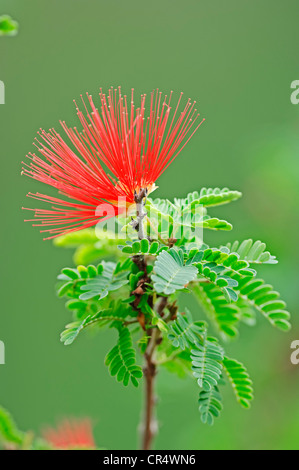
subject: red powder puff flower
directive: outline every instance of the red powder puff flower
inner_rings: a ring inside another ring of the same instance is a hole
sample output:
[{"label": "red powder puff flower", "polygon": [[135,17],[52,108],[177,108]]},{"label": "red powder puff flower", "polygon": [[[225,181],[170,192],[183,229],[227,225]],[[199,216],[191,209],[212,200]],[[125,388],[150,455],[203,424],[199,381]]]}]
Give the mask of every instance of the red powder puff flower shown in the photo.
[{"label": "red powder puff flower", "polygon": [[[77,114],[83,127],[81,134],[76,127],[70,129],[64,121],[60,123],[70,141],[68,144],[53,128],[47,132],[41,129],[34,143],[40,155],[30,153],[26,156],[32,161],[24,163],[23,174],[54,187],[63,195],[70,199],[66,200],[37,193],[30,193],[26,196],[52,204],[51,209],[28,209],[35,212],[35,219],[29,220],[44,229],[40,232],[48,232],[51,238],[73,231],[93,226],[111,216],[99,217],[96,212],[97,207],[102,203],[111,204],[113,215],[117,215],[134,202],[134,192],[146,188],[150,192],[154,189],[156,180],[170,164],[184,147],[204,120],[200,121],[193,102],[189,99],[180,111],[182,93],[172,113],[170,105],[173,93],[163,98],[161,91],[151,92],[149,116],[145,118],[145,107],[146,95],[141,95],[140,107],[135,108],[132,91],[130,102],[119,90],[111,88],[107,97],[100,89],[100,110],[96,108],[91,95],[87,94],[89,110],[81,96],[86,115],[77,107]],[[118,204],[119,197],[126,203]]]},{"label": "red powder puff flower", "polygon": [[55,450],[70,450],[74,449],[89,450],[96,449],[96,445],[93,438],[91,421],[87,418],[86,419],[76,420],[65,420],[60,423],[56,429],[48,428],[43,431],[43,436],[46,441],[48,441]]}]

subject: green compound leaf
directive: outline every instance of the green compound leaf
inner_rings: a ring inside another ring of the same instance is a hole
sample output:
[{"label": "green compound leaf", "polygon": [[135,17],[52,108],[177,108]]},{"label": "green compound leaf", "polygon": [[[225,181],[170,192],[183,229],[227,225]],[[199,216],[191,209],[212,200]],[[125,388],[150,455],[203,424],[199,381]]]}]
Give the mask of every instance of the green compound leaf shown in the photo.
[{"label": "green compound leaf", "polygon": [[[58,295],[61,297],[65,296],[69,299],[66,303],[66,308],[72,311],[73,315],[73,322],[82,321],[88,317],[92,317],[98,312],[111,307],[111,302],[108,301],[108,296],[101,296],[100,300],[99,290],[94,298],[89,295],[89,291],[86,299],[79,298],[82,296],[82,287],[87,285],[88,282],[101,276],[105,273],[104,264],[102,263],[96,267],[92,265],[84,266],[79,266],[75,269],[68,268],[64,268],[58,278],[58,279],[64,282],[58,289]],[[119,262],[116,266],[113,262],[110,267],[114,267],[111,283],[106,288],[110,290],[114,289],[119,285],[119,281],[124,285],[128,282],[127,278],[133,265],[130,258],[126,258],[124,262]]]},{"label": "green compound leaf", "polygon": [[88,322],[90,317],[86,318],[82,321],[74,322],[67,324],[65,328],[67,328],[61,333],[60,337],[60,341],[64,343],[64,345],[68,345],[72,344],[79,334],[81,330],[83,330],[85,326]]},{"label": "green compound leaf", "polygon": [[239,320],[239,310],[236,304],[228,302],[220,288],[215,286],[212,284],[200,284],[193,286],[192,290],[197,300],[221,335],[225,339],[235,337],[238,333],[237,327]]},{"label": "green compound leaf", "polygon": [[266,251],[266,244],[258,240],[254,242],[252,239],[247,239],[242,242],[236,241],[232,243],[228,243],[226,246],[231,253],[237,253],[241,260],[245,260],[251,263],[262,264],[278,264],[275,256],[271,255],[269,251]]},{"label": "green compound leaf", "polygon": [[221,377],[222,367],[223,353],[216,339],[206,337],[207,327],[205,323],[201,322],[193,322],[190,312],[186,315],[178,314],[177,318],[170,326],[168,337],[174,347],[183,350],[191,348],[191,357],[193,376],[197,379],[198,385],[206,391],[217,385]]},{"label": "green compound leaf", "polygon": [[97,296],[100,300],[101,299],[107,296],[108,292],[116,290],[125,285],[129,282],[127,278],[129,271],[120,272],[116,272],[116,268],[115,263],[109,262],[103,262],[102,264],[103,268],[102,272],[91,278],[86,280],[86,284],[81,287],[81,291],[87,291],[82,294],[78,297],[82,300],[87,300]]},{"label": "green compound leaf", "polygon": [[[187,258],[186,265],[200,263],[206,266],[210,265],[202,263],[209,263],[213,266],[217,265],[219,266],[215,272],[220,273],[227,275],[231,273],[235,273],[239,274],[243,276],[248,276],[252,277],[256,274],[255,270],[250,268],[250,265],[248,261],[240,259],[239,254],[233,253],[229,253],[227,248],[220,249],[207,247],[207,245],[204,245],[198,249],[193,249],[188,252]],[[235,282],[233,285],[236,286]]]},{"label": "green compound leaf", "polygon": [[253,393],[252,382],[245,367],[239,362],[233,359],[227,358],[229,357],[224,357],[223,363],[224,369],[227,375],[232,386],[238,402],[245,408],[250,408],[250,403],[253,399]]},{"label": "green compound leaf", "polygon": [[204,337],[202,344],[198,343],[196,345],[196,349],[192,349],[191,353],[192,367],[193,374],[196,379],[199,386],[205,391],[209,391],[218,384],[221,377],[222,369],[223,352],[218,343],[214,338],[208,338]]},{"label": "green compound leaf", "polygon": [[198,278],[201,279],[205,278],[221,290],[226,300],[235,302],[238,300],[238,296],[237,292],[238,282],[233,275],[234,274],[244,275],[245,272],[247,276],[255,276],[255,271],[250,269],[248,261],[238,260],[239,255],[226,253],[220,250],[208,248],[204,244],[203,248],[197,249],[191,249],[187,255],[186,265],[194,265],[198,270]]},{"label": "green compound leaf", "polygon": [[193,210],[196,205],[201,205],[205,207],[209,207],[221,205],[231,202],[238,199],[242,196],[241,192],[233,190],[229,190],[228,188],[219,189],[221,188],[202,188],[199,193],[196,191],[192,193],[189,193],[185,199],[176,199],[175,197],[174,203],[176,207],[180,207],[187,208]]},{"label": "green compound leaf", "polygon": [[172,344],[175,348],[179,348],[183,350],[188,349],[201,340],[206,330],[206,324],[203,322],[193,322],[192,318],[189,312],[184,315],[178,313],[177,318],[170,326],[168,337]]},{"label": "green compound leaf", "polygon": [[2,15],[4,16],[0,16],[0,36],[15,36],[18,32],[18,30],[19,26],[17,21],[13,20],[10,16],[6,15]]},{"label": "green compound leaf", "polygon": [[214,418],[219,417],[223,407],[221,402],[222,398],[219,392],[218,388],[214,387],[209,391],[201,391],[199,395],[199,401],[198,399],[199,407],[199,411],[201,415],[201,421],[205,424],[214,425]]},{"label": "green compound leaf", "polygon": [[144,238],[146,239],[140,240],[142,241],[137,240],[132,243],[128,241],[126,245],[119,245],[118,247],[122,252],[123,253],[135,255],[139,254],[144,255],[142,254],[154,255],[158,254],[162,251],[164,250],[168,250],[168,248],[169,247],[160,245],[160,243],[156,241],[154,241],[150,243],[148,239]]},{"label": "green compound leaf", "polygon": [[98,324],[102,327],[110,323],[112,326],[116,326],[118,322],[120,324],[125,322],[128,316],[131,317],[131,307],[124,305],[120,303],[116,303],[112,302],[111,307],[100,311],[93,315],[90,315],[81,321],[73,322],[67,325],[65,330],[61,333],[60,338],[64,345],[68,345],[72,344],[82,330],[91,325]]},{"label": "green compound leaf", "polygon": [[199,197],[198,202],[204,206],[209,207],[221,205],[229,203],[238,199],[242,196],[242,192],[230,190],[227,188],[220,189],[218,188],[202,188]]},{"label": "green compound leaf", "polygon": [[252,305],[247,301],[247,299],[240,297],[242,298],[238,298],[238,300],[235,304],[239,311],[239,321],[249,326],[255,326],[256,324],[256,312]]},{"label": "green compound leaf", "polygon": [[283,331],[289,331],[291,327],[289,320],[290,318],[290,313],[285,309],[286,303],[280,298],[280,294],[276,291],[274,291],[272,286],[265,283],[263,279],[250,278],[246,277],[237,279],[239,284],[240,296],[249,302],[257,310],[274,326]]},{"label": "green compound leaf", "polygon": [[[195,234],[197,228],[217,230],[232,230],[232,225],[226,221],[207,215],[204,205],[202,204],[199,192],[189,193],[186,199],[176,199],[172,202],[168,200],[158,199],[152,200],[149,198],[146,206],[147,210],[150,215],[150,225],[163,237],[168,239],[170,236],[181,239],[182,235],[182,230],[185,235],[188,228]],[[214,205],[227,202],[233,197],[232,192],[228,193],[229,192],[215,189],[219,194],[213,196]],[[212,192],[215,190],[207,190],[212,191],[208,200],[212,201]],[[206,194],[202,201],[207,201]]]},{"label": "green compound leaf", "polygon": [[126,386],[128,385],[130,380],[135,387],[139,385],[138,381],[143,375],[141,367],[136,364],[136,357],[134,348],[132,346],[132,340],[130,332],[127,327],[118,328],[119,336],[117,344],[109,351],[105,359],[105,363],[108,367],[111,376],[116,376],[117,381],[122,382]]},{"label": "green compound leaf", "polygon": [[80,274],[78,270],[79,269],[69,268],[63,268],[62,271],[62,275],[59,275],[58,278],[62,280],[73,280],[78,279],[80,278]]},{"label": "green compound leaf", "polygon": [[184,289],[197,275],[197,268],[193,266],[185,266],[183,252],[180,250],[176,250],[172,248],[168,251],[162,251],[158,256],[154,264],[154,268],[152,278],[156,292],[166,294],[164,295],[169,295],[178,290]]},{"label": "green compound leaf", "polygon": [[72,288],[74,282],[70,281],[65,283],[61,286],[60,286],[57,292],[58,296],[61,297],[62,297],[67,294],[68,290]]},{"label": "green compound leaf", "polygon": [[211,218],[208,216],[204,216],[202,217],[196,217],[193,225],[198,228],[201,227],[205,229],[216,230],[224,230],[229,231],[233,229],[232,225],[228,222],[224,220],[216,218],[216,217]]},{"label": "green compound leaf", "polygon": [[[65,307],[72,312],[74,321],[81,321],[89,316],[94,316],[98,312],[100,308],[104,308],[103,304],[100,306],[98,300],[93,300],[83,301],[79,299],[80,291],[76,291],[74,295],[71,299],[66,302]],[[70,297],[70,293],[68,296]]]}]

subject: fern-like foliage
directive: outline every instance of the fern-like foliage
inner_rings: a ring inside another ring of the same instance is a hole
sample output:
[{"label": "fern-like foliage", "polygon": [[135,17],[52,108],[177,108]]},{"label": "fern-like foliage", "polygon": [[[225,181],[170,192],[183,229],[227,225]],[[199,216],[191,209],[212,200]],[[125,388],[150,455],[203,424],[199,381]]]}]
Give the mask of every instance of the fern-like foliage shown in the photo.
[{"label": "fern-like foliage", "polygon": [[87,300],[91,298],[97,297],[101,299],[107,296],[109,292],[116,290],[128,283],[128,279],[127,278],[129,271],[117,269],[119,268],[115,266],[115,263],[107,262],[102,262],[102,269],[96,276],[91,278],[86,281],[86,284],[81,287],[81,291],[85,292],[78,297],[83,300]]},{"label": "fern-like foliage", "polygon": [[[190,210],[193,211],[196,206],[201,205],[207,207],[222,205],[234,201],[238,199],[242,196],[241,192],[233,190],[229,190],[228,188],[219,189],[221,188],[202,188],[199,192],[197,191],[190,193],[184,199],[175,198],[174,201],[173,206],[187,212]],[[160,204],[160,206],[167,204],[165,201],[170,202],[167,200],[156,199],[154,204]]]},{"label": "fern-like foliage", "polygon": [[[290,315],[278,292],[258,277],[256,269],[262,264],[274,264],[278,261],[266,248],[265,244],[258,240],[247,239],[241,242],[237,241],[218,248],[202,243],[202,229],[231,231],[232,226],[229,222],[210,215],[208,209],[237,200],[242,193],[224,188],[204,188],[181,199],[146,199],[144,222],[147,237],[139,240],[135,227],[139,227],[140,220],[132,220],[128,216],[118,220],[128,236],[120,246],[115,239],[111,242],[103,236],[98,239],[89,230],[60,237],[56,243],[61,246],[73,246],[76,250],[76,257],[93,261],[90,257],[102,257],[99,265],[81,263],[75,268],[64,268],[59,276],[60,285],[58,295],[67,299],[66,306],[73,314],[73,321],[67,325],[61,336],[61,341],[67,345],[72,344],[79,334],[88,327],[99,328],[105,326],[116,328],[118,335],[117,343],[107,354],[105,361],[111,375],[126,386],[131,382],[135,387],[142,376],[142,369],[136,362],[135,345],[144,356],[148,371],[155,372],[159,364],[181,376],[188,375],[194,378],[201,389],[199,396],[199,410],[203,423],[212,424],[222,409],[221,389],[226,375],[232,387],[238,402],[247,409],[253,398],[252,382],[243,364],[227,357],[222,344],[208,334],[208,323],[214,326],[221,341],[236,337],[242,324],[254,326],[258,312],[262,313],[271,324],[284,331],[288,331]],[[195,321],[188,310],[180,314],[180,292],[193,293],[208,321],[203,321],[197,316]]]},{"label": "fern-like foliage", "polygon": [[81,321],[87,317],[95,315],[99,310],[100,306],[98,301],[91,300],[85,301],[79,299],[80,291],[74,294],[74,298],[72,298],[66,302],[65,307],[73,313],[73,319],[76,321]]},{"label": "fern-like foliage", "polygon": [[256,272],[252,269],[247,261],[239,260],[237,254],[230,254],[223,250],[211,249],[205,245],[199,249],[194,249],[190,250],[186,264],[187,265],[191,264],[197,267],[200,277],[203,277],[207,279],[220,289],[227,300],[237,301],[238,297],[237,290],[238,283],[237,278],[232,275],[237,274],[242,277],[244,276],[253,277]]},{"label": "fern-like foliage", "polygon": [[191,354],[190,359],[192,363],[191,369],[194,376],[197,380],[198,385],[205,391],[209,391],[218,384],[221,377],[222,369],[223,351],[215,338],[207,337],[207,326],[204,322],[193,321],[191,314],[188,312],[186,315],[178,314],[177,319],[171,324],[168,336],[174,347],[182,350],[191,349]]},{"label": "fern-like foliage", "polygon": [[222,189],[217,188],[213,189],[209,189],[203,188],[200,193],[196,191],[192,193],[188,194],[186,198],[182,199],[177,198],[172,202],[166,199],[157,199],[153,200],[149,198],[147,202],[146,208],[151,217],[151,225],[155,227],[157,232],[169,237],[172,236],[180,238],[181,228],[183,225],[185,230],[187,226],[193,229],[200,227],[205,229],[220,230],[231,230],[232,226],[229,222],[215,217],[211,217],[207,214],[206,207],[210,207],[227,203],[237,199],[242,195],[237,191],[231,191],[226,188]]},{"label": "fern-like foliage", "polygon": [[251,263],[258,264],[275,264],[278,262],[275,256],[271,255],[269,251],[266,251],[266,244],[258,240],[254,242],[252,239],[247,239],[242,242],[236,241],[232,243],[229,243],[225,246],[228,248],[229,252],[238,254],[241,260],[245,260]]},{"label": "fern-like foliage", "polygon": [[64,345],[71,345],[78,336],[81,331],[87,327],[96,325],[99,327],[103,327],[107,325],[113,326],[117,326],[131,321],[133,317],[136,317],[136,312],[134,312],[130,306],[121,302],[110,302],[109,308],[98,311],[96,314],[87,316],[81,321],[77,321],[66,325],[65,330],[61,333],[60,338]]},{"label": "fern-like foliage", "polygon": [[266,284],[262,279],[250,278],[246,277],[242,279],[238,278],[238,282],[240,291],[240,296],[243,298],[265,317],[272,325],[284,331],[288,331],[291,327],[289,320],[290,318],[290,314],[286,309],[286,303],[280,298],[280,294],[276,291],[273,288],[270,284]]},{"label": "fern-like foliage", "polygon": [[207,338],[205,337],[202,344],[198,343],[196,345],[196,349],[192,349],[191,354],[192,368],[193,374],[196,379],[198,384],[204,391],[208,391],[217,385],[221,377],[222,369],[223,352],[214,338]]},{"label": "fern-like foliage", "polygon": [[240,323],[243,323],[249,326],[253,326],[256,325],[256,312],[252,305],[245,298],[241,297],[240,296],[235,304],[234,304],[238,311],[238,318]]},{"label": "fern-like foliage", "polygon": [[[221,188],[202,188],[199,194],[198,203],[206,207],[209,207],[221,205],[229,203],[238,199],[242,196],[242,193],[234,190],[230,190],[227,188],[219,189]],[[194,205],[194,200],[193,203]]]},{"label": "fern-like foliage", "polygon": [[117,343],[108,353],[105,359],[105,363],[108,367],[111,376],[116,376],[117,381],[122,382],[126,386],[131,382],[136,388],[139,384],[138,381],[143,375],[141,367],[136,364],[136,356],[134,348],[132,346],[132,340],[130,332],[127,327],[118,328],[119,338]]},{"label": "fern-like foliage", "polygon": [[233,359],[227,358],[229,357],[224,357],[223,362],[224,369],[226,373],[232,386],[238,402],[245,408],[250,408],[250,403],[253,399],[253,393],[252,382],[245,367],[239,362]]},{"label": "fern-like foliage", "polygon": [[125,285],[128,284],[128,277],[130,273],[130,268],[132,264],[131,260],[127,260],[123,263],[103,262],[96,267],[92,265],[86,266],[78,266],[77,269],[68,268],[64,268],[58,278],[58,279],[64,282],[58,291],[58,295],[61,296],[67,295],[73,298],[77,298],[83,301],[88,300],[93,298],[102,299],[108,295],[108,292],[116,290]]},{"label": "fern-like foliage", "polygon": [[232,224],[226,221],[227,220],[220,219],[216,217],[211,217],[207,215],[203,216],[195,216],[193,222],[192,226],[199,228],[200,227],[201,228],[213,230],[222,230],[229,231],[233,229]]},{"label": "fern-like foliage", "polygon": [[126,245],[118,245],[118,247],[123,253],[135,255],[139,254],[143,255],[147,254],[148,255],[158,255],[162,250],[168,250],[168,246],[162,245],[156,240],[150,243],[148,239],[144,238],[146,239],[140,240],[135,240],[134,242],[130,241],[126,241]]},{"label": "fern-like foliage", "polygon": [[[253,325],[255,316],[252,307],[259,311],[269,320],[272,325],[287,332],[290,327],[289,320],[291,314],[285,309],[286,305],[280,298],[279,293],[273,290],[272,286],[264,283],[262,279],[256,279],[256,271],[250,267],[250,263],[261,263],[266,260],[273,265],[275,259],[265,249],[265,245],[260,242],[253,243],[252,240],[247,240],[243,247],[235,252],[231,253],[228,247],[223,247],[219,250],[205,247],[197,251],[193,249],[188,253],[186,265],[191,264],[197,267],[200,274],[209,278],[210,283],[194,286],[193,291],[204,309],[222,334],[232,337],[237,335],[237,326],[240,320]],[[227,301],[229,300],[237,303],[230,306]],[[236,249],[240,246],[235,244]]]},{"label": "fern-like foliage", "polygon": [[179,348],[182,350],[188,349],[193,346],[199,341],[201,341],[206,331],[206,324],[203,322],[194,322],[189,312],[184,315],[179,313],[176,320],[170,325],[169,331],[168,338],[172,343],[175,348]]},{"label": "fern-like foliage", "polygon": [[234,338],[239,333],[237,328],[239,321],[239,310],[235,303],[229,303],[220,288],[210,284],[199,283],[198,285],[194,286],[192,290],[197,300],[202,307],[207,316],[211,321],[216,329],[220,334],[222,338]]},{"label": "fern-like foliage", "polygon": [[89,323],[89,316],[82,321],[73,322],[66,325],[65,330],[61,333],[60,337],[61,343],[62,341],[65,345],[69,345],[72,344],[79,334],[81,330],[83,330],[85,326]]},{"label": "fern-like foliage", "polygon": [[199,394],[199,401],[198,399],[199,406],[199,410],[201,417],[201,421],[205,424],[214,425],[214,418],[218,418],[223,408],[222,402],[222,398],[219,391],[218,387],[214,387],[207,391],[202,390]]},{"label": "fern-like foliage", "polygon": [[186,264],[189,265],[189,264],[202,263],[205,261],[207,263],[214,263],[220,267],[217,270],[218,273],[226,270],[226,274],[228,272],[237,273],[243,276],[254,276],[256,272],[250,266],[249,262],[239,259],[239,255],[234,253],[230,253],[225,249],[218,249],[207,247],[207,245],[203,245],[198,249],[194,249],[190,250]]},{"label": "fern-like foliage", "polygon": [[154,283],[154,287],[157,292],[167,295],[174,293],[177,290],[181,290],[195,278],[197,274],[197,269],[193,266],[185,266],[183,252],[180,250],[171,249],[168,251],[164,251],[159,254],[154,264],[154,273],[151,277]]}]

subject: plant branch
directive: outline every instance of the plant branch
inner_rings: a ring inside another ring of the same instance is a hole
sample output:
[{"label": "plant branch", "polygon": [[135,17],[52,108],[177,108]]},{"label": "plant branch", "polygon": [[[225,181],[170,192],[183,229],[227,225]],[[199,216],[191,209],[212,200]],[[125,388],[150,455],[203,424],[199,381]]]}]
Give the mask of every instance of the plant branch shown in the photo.
[{"label": "plant branch", "polygon": [[155,409],[156,399],[154,389],[155,381],[155,377],[157,373],[156,363],[153,359],[154,352],[159,340],[159,330],[157,328],[153,329],[144,357],[145,359],[144,375],[145,379],[145,407],[143,421],[141,428],[142,434],[142,450],[151,450],[152,441],[158,430],[158,424],[155,417]]},{"label": "plant branch", "polygon": [[148,191],[145,187],[144,189],[140,189],[139,193],[138,194],[135,190],[134,198],[136,205],[137,224],[136,224],[135,228],[138,232],[138,236],[141,241],[143,239],[147,237],[145,237],[143,220],[144,220],[144,218],[147,214],[144,208]]}]

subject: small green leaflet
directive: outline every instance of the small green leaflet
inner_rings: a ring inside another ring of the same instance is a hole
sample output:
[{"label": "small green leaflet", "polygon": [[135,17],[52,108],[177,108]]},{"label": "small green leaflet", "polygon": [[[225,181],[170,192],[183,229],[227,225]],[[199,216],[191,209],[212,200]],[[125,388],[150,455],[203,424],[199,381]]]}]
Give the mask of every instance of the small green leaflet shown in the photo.
[{"label": "small green leaflet", "polygon": [[119,338],[117,343],[108,353],[105,359],[105,363],[108,367],[111,376],[116,376],[117,381],[123,383],[126,387],[131,380],[132,383],[136,388],[139,384],[138,380],[143,376],[142,368],[136,364],[136,358],[135,351],[132,345],[132,340],[130,332],[126,326],[121,328],[118,328]]},{"label": "small green leaflet", "polygon": [[[226,246],[231,253],[237,253],[241,260],[245,260],[251,263],[260,264],[277,264],[277,260],[275,256],[271,255],[269,251],[266,251],[266,244],[258,240],[254,243],[252,239],[247,239],[242,242],[236,241],[232,243],[228,243]],[[221,247],[222,250],[224,247]]]},{"label": "small green leaflet", "polygon": [[100,300],[107,296],[109,291],[114,291],[125,285],[129,282],[127,278],[128,271],[120,272],[115,275],[115,264],[110,262],[102,262],[103,268],[102,273],[90,279],[87,279],[85,285],[81,286],[81,291],[87,291],[82,294],[78,297],[82,300],[87,300],[98,296]]},{"label": "small green leaflet", "polygon": [[236,360],[224,357],[223,363],[224,369],[226,373],[232,386],[238,402],[245,408],[250,408],[250,403],[253,399],[253,393],[252,382],[245,367],[241,363]]},{"label": "small green leaflet", "polygon": [[87,327],[93,324],[99,324],[100,326],[104,326],[110,323],[110,326],[116,326],[125,322],[127,317],[131,316],[133,312],[131,307],[125,305],[120,302],[113,302],[110,308],[105,309],[98,312],[94,315],[89,315],[81,321],[72,322],[64,327],[66,328],[61,334],[60,338],[64,345],[68,345],[72,344],[82,330]]},{"label": "small green leaflet", "polygon": [[200,284],[193,287],[192,291],[198,301],[203,308],[209,319],[212,321],[222,337],[226,339],[235,337],[238,333],[237,327],[239,322],[239,311],[236,305],[227,300],[220,288],[212,284]]},{"label": "small green leaflet", "polygon": [[201,415],[201,421],[205,424],[213,425],[214,421],[214,418],[219,417],[220,413],[222,410],[223,406],[221,402],[222,398],[217,387],[213,387],[210,391],[204,391],[204,390],[200,392],[198,401],[199,405],[199,411]]},{"label": "small green leaflet", "polygon": [[62,332],[60,336],[60,340],[65,344],[63,345],[68,345],[72,344],[79,334],[81,330],[83,330],[85,326],[89,321],[90,317],[88,317],[82,321],[74,322],[71,323],[65,326],[66,329]]},{"label": "small green leaflet", "polygon": [[239,284],[240,296],[246,300],[253,306],[274,326],[284,331],[289,331],[291,327],[289,320],[290,318],[290,314],[286,309],[286,303],[280,298],[280,294],[276,291],[274,291],[272,285],[266,283],[261,279],[242,278],[238,279]]},{"label": "small green leaflet", "polygon": [[208,216],[202,216],[204,217],[198,216],[200,217],[195,217],[195,219],[193,225],[196,227],[200,227],[213,230],[225,230],[227,231],[232,230],[232,225],[228,222],[224,220],[216,218],[216,217],[211,218]]},{"label": "small green leaflet", "polygon": [[178,313],[175,321],[171,323],[169,331],[168,338],[172,343],[175,348],[179,348],[182,350],[188,349],[201,340],[206,331],[206,324],[203,322],[198,322],[200,321],[193,322],[192,318],[189,312],[184,315]]},{"label": "small green leaflet", "polygon": [[221,377],[222,369],[223,352],[218,343],[214,338],[207,338],[205,337],[202,343],[197,343],[195,348],[191,351],[192,368],[193,374],[196,379],[199,386],[205,391],[210,391],[213,387],[217,385]]},{"label": "small green leaflet", "polygon": [[226,204],[230,202],[234,201],[238,199],[242,196],[241,192],[234,190],[230,190],[227,188],[219,189],[221,188],[202,188],[199,195],[198,202],[204,206],[209,207]]},{"label": "small green leaflet", "polygon": [[197,272],[196,266],[185,266],[183,252],[180,250],[176,250],[172,248],[168,251],[164,251],[159,254],[154,265],[154,273],[151,277],[154,282],[154,288],[159,293],[163,293],[168,296],[178,290],[184,289],[188,283],[195,279]]}]

